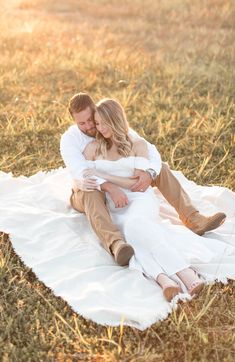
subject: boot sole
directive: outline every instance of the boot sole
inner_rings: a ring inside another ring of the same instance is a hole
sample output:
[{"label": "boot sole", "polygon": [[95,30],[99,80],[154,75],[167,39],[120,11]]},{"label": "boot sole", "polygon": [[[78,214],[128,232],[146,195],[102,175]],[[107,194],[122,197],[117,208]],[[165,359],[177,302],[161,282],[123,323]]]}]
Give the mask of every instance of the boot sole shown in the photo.
[{"label": "boot sole", "polygon": [[129,264],[130,257],[131,258],[134,254],[134,250],[132,247],[132,246],[125,244],[127,245],[123,244],[125,245],[121,245],[119,249],[116,252],[115,259],[118,265],[119,264],[121,266],[125,266]]}]

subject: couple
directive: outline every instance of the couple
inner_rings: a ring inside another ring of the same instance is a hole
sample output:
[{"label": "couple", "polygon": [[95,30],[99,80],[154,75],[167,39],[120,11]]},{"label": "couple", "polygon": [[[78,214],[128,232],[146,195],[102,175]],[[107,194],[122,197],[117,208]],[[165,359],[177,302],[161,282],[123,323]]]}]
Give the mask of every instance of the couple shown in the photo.
[{"label": "couple", "polygon": [[[167,166],[161,162],[161,158],[155,147],[138,136],[133,130],[129,129],[124,110],[120,104],[114,100],[104,99],[96,105],[88,94],[80,93],[70,99],[69,110],[76,124],[68,129],[61,138],[61,154],[74,180],[73,192],[71,196],[71,204],[77,210],[86,214],[93,228],[106,250],[114,255],[116,262],[121,265],[127,265],[129,261],[132,267],[142,271],[145,275],[154,279],[162,287],[165,298],[169,301],[181,291],[180,285],[174,280],[176,275],[191,295],[196,294],[203,288],[203,282],[195,272],[174,247],[174,242],[179,241],[186,244],[191,239],[197,244],[199,249],[204,240],[198,236],[217,227],[225,220],[225,214],[221,213],[208,217],[201,215],[192,205],[189,198]],[[182,236],[163,226],[158,224],[158,204],[150,183],[157,186],[169,203],[175,208],[184,224],[196,234],[190,233]]]}]

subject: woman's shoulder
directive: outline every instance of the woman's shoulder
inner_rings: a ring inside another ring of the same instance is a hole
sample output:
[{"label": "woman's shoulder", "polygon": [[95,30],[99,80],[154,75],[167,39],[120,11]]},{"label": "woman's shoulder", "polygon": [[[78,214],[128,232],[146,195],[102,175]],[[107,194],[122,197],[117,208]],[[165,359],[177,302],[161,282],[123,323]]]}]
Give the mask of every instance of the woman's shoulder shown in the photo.
[{"label": "woman's shoulder", "polygon": [[90,142],[86,147],[83,153],[86,159],[90,160],[94,160],[95,159],[96,151],[98,147],[98,143],[95,139],[94,141]]},{"label": "woman's shoulder", "polygon": [[134,154],[137,155],[142,155],[143,152],[144,154],[144,156],[147,150],[147,144],[145,140],[140,138],[137,139],[132,139],[133,149]]}]

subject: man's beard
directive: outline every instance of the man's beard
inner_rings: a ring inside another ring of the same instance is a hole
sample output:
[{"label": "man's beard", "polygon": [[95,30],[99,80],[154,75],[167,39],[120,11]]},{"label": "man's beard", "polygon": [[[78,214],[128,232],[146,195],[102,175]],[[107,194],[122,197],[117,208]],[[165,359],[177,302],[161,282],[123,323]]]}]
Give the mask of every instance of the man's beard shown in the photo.
[{"label": "man's beard", "polygon": [[92,128],[91,130],[84,132],[87,136],[91,137],[95,137],[96,136],[96,132],[97,132],[96,128]]}]

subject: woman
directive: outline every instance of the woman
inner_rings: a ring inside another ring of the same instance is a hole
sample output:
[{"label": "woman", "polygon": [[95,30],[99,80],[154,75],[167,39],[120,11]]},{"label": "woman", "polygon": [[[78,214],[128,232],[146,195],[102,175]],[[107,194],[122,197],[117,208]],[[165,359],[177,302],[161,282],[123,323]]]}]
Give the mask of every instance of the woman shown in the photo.
[{"label": "woman", "polygon": [[[167,228],[157,223],[159,204],[151,186],[144,192],[131,192],[130,188],[136,182],[131,176],[138,174],[138,170],[144,170],[149,168],[148,153],[147,147],[145,141],[139,138],[135,139],[130,137],[128,124],[125,113],[121,105],[117,101],[110,99],[106,99],[99,101],[95,114],[95,119],[96,127],[98,131],[96,140],[88,145],[83,153],[88,161],[89,159],[89,169],[85,171],[84,177],[89,177],[93,175],[104,178],[108,181],[113,183],[124,189],[127,197],[127,206],[116,209],[108,194],[106,195],[109,209],[113,220],[121,230],[127,242],[132,245],[135,251],[135,255],[129,265],[142,271],[145,275],[154,279],[163,288],[163,294],[168,301],[181,292],[180,286],[174,279],[176,275],[184,284],[190,295],[198,294],[202,289],[204,284],[197,274],[184,259],[181,254],[174,248],[174,244],[177,239],[182,238],[182,235],[178,235]],[[197,238],[197,243],[200,238],[196,235],[192,235],[189,231],[191,238]],[[207,258],[211,258],[211,254],[208,250]],[[183,241],[187,244],[187,239]]]}]

